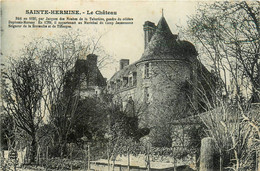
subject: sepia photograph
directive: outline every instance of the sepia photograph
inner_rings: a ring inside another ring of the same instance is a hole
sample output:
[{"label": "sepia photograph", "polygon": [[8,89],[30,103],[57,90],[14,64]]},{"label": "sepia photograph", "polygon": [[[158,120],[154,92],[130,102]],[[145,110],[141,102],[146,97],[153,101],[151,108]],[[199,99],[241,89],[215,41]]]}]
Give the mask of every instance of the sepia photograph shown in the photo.
[{"label": "sepia photograph", "polygon": [[217,171],[260,171],[260,40],[260,1],[169,0],[144,0],[140,1],[104,0],[1,0],[1,62],[0,151],[0,170],[7,171]]}]

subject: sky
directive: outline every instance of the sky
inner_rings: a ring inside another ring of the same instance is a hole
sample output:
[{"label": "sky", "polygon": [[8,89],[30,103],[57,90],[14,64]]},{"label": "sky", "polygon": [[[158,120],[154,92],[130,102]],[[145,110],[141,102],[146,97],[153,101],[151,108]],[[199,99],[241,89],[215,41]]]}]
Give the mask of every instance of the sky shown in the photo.
[{"label": "sky", "polygon": [[131,64],[140,58],[144,50],[144,41],[143,26],[144,22],[148,20],[157,24],[162,15],[162,9],[163,9],[166,20],[172,32],[176,34],[179,32],[176,25],[185,27],[187,24],[188,16],[195,14],[197,6],[199,1],[194,0],[184,1],[179,0],[169,1],[103,1],[93,1],[59,0],[36,1],[28,0],[4,0],[2,3],[2,36],[1,40],[2,52],[2,60],[4,60],[16,53],[28,43],[38,37],[43,37],[47,38],[57,34],[70,30],[58,28],[57,29],[45,28],[12,28],[8,27],[8,21],[13,20],[17,17],[62,17],[62,15],[48,15],[26,14],[26,10],[53,10],[57,9],[62,10],[96,11],[97,10],[116,11],[117,15],[112,16],[106,15],[97,15],[95,14],[91,16],[85,14],[81,14],[82,17],[126,17],[133,18],[133,24],[121,25],[73,25],[72,30],[80,29],[84,33],[91,34],[92,32],[101,35],[100,43],[104,48],[107,53],[112,55],[114,62],[101,69],[103,76],[109,79],[119,67],[119,59],[130,59]]}]

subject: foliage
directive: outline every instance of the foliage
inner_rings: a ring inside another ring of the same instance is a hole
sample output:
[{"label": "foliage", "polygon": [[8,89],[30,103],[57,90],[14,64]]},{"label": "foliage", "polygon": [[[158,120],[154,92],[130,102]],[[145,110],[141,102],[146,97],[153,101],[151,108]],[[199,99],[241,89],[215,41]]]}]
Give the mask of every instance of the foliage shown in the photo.
[{"label": "foliage", "polygon": [[14,160],[8,159],[4,159],[2,156],[1,158],[1,168],[3,171],[7,171],[11,170],[14,164]]},{"label": "foliage", "polygon": [[15,133],[13,119],[8,115],[3,113],[0,117],[1,117],[1,126],[0,124],[1,128],[1,150],[8,150],[8,147],[12,147],[14,143],[14,139]]},{"label": "foliage", "polygon": [[48,167],[48,169],[61,170],[70,170],[71,168],[74,169],[83,169],[84,163],[84,161],[80,160],[63,159],[58,158],[54,158],[52,159],[48,159],[48,161],[45,161],[44,160],[43,165]]},{"label": "foliage", "polygon": [[4,99],[3,107],[5,112],[10,115],[11,118],[14,119],[15,126],[19,129],[24,131],[30,136],[31,140],[31,161],[34,162],[35,158],[37,146],[36,134],[40,124],[44,116],[41,110],[42,100],[43,81],[41,75],[42,77],[42,70],[33,58],[33,52],[27,49],[23,55],[24,55],[20,60],[10,62],[10,67],[6,67],[7,71],[3,73],[3,101]]},{"label": "foliage", "polygon": [[232,106],[224,104],[222,106],[214,110],[208,112],[200,116],[207,128],[207,135],[215,139],[217,148],[219,152],[221,159],[223,159],[224,163],[220,163],[225,167],[231,167],[235,170],[244,169],[254,169],[254,156],[256,152],[259,147],[259,143],[254,140],[258,136],[252,127],[243,120],[243,115],[251,118],[255,118],[256,114],[251,112],[247,110],[243,110],[237,106]]},{"label": "foliage", "polygon": [[254,156],[259,145],[258,141],[259,137],[258,133],[259,127],[257,120],[254,116],[258,112],[252,112],[251,103],[258,103],[260,98],[260,81],[259,53],[260,51],[260,30],[259,26],[260,20],[259,16],[260,6],[260,2],[247,2],[243,1],[239,2],[217,2],[209,4],[201,4],[197,11],[197,14],[191,17],[188,23],[187,33],[196,43],[199,50],[201,59],[206,61],[218,79],[222,77],[222,82],[219,89],[211,89],[210,93],[215,99],[211,102],[204,89],[197,90],[201,95],[201,99],[204,105],[203,107],[209,111],[200,116],[205,126],[206,135],[215,139],[220,156],[220,171],[224,166],[234,170],[245,169],[252,169],[255,161]]},{"label": "foliage", "polygon": [[196,154],[197,157],[199,157],[201,144],[201,140],[206,136],[205,133],[206,128],[204,124],[198,121],[198,124],[193,125],[188,127],[187,130],[188,128],[187,132],[187,136],[189,137],[188,147],[189,149],[189,153],[194,154]]},{"label": "foliage", "polygon": [[219,78],[223,77],[225,95],[228,97],[232,97],[234,101],[240,101],[244,98],[250,98],[245,94],[245,90],[251,93],[251,102],[259,102],[260,72],[259,59],[260,45],[259,41],[260,37],[260,30],[259,26],[260,20],[259,16],[260,6],[260,2],[250,2],[242,1],[240,2],[216,2],[212,4],[207,4],[201,5],[197,11],[197,14],[191,17],[188,24],[188,33],[195,41],[200,51],[201,57],[204,57],[211,66],[211,68]]},{"label": "foliage", "polygon": [[76,111],[76,113],[72,129],[72,134],[70,134],[70,141],[74,141],[79,139],[84,136],[87,136],[91,142],[100,142],[104,141],[104,135],[106,127],[107,122],[104,118],[108,117],[106,111],[107,107],[101,100],[97,98],[93,98],[89,97],[90,98],[86,98],[79,101]]},{"label": "foliage", "polygon": [[138,129],[138,121],[136,117],[127,117],[126,113],[120,110],[120,107],[112,103],[111,104],[110,108],[109,106],[107,121],[108,125],[106,126],[107,130],[105,136],[105,137],[107,141],[106,145],[107,147],[107,157],[109,166],[110,168],[110,164],[112,164],[112,168],[115,164],[110,163],[113,162],[114,163],[118,155],[123,155],[129,157],[131,153],[131,155],[136,155],[140,154],[141,148],[139,140],[143,135],[144,130],[142,129]]}]

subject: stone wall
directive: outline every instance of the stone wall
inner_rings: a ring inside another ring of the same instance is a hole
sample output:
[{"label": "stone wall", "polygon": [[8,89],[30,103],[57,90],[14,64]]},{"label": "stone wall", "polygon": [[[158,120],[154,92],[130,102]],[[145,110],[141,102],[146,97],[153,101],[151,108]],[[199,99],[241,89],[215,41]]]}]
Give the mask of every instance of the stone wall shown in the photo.
[{"label": "stone wall", "polygon": [[138,64],[137,69],[137,94],[141,95],[141,100],[137,102],[140,102],[144,104],[142,105],[146,105],[145,111],[142,111],[142,115],[140,117],[140,127],[147,127],[151,129],[150,136],[158,139],[153,141],[157,144],[159,143],[155,141],[161,141],[165,138],[166,134],[170,134],[171,121],[188,116],[189,110],[189,96],[190,90],[186,90],[188,89],[187,83],[191,81],[192,73],[192,68],[190,63],[185,61],[175,60],[169,61],[149,61],[149,78],[145,77],[145,66],[147,63],[142,63]]},{"label": "stone wall", "polygon": [[[157,141],[162,141],[167,136],[169,137],[166,143],[162,143],[161,145],[171,145],[170,135],[172,131],[171,122],[191,115],[194,111],[197,105],[196,93],[192,86],[197,86],[197,73],[197,63],[196,58],[189,60],[184,60],[153,60],[145,61],[133,64],[121,70],[113,76],[109,83],[108,91],[114,94],[113,101],[122,106],[122,110],[124,110],[129,98],[132,97],[135,105],[136,115],[138,116],[139,128],[150,128],[150,137],[153,137],[158,140],[152,140],[158,145]],[[136,77],[137,83],[133,86],[122,86],[123,82],[123,78],[128,76],[132,72],[136,72]],[[116,87],[111,85],[116,82]]]}]

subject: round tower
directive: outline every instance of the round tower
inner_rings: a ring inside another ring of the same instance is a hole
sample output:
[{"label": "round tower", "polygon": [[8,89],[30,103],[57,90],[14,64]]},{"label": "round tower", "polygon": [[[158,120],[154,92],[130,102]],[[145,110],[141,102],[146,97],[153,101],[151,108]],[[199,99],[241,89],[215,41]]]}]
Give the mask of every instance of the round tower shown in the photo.
[{"label": "round tower", "polygon": [[196,77],[195,66],[195,61],[197,54],[195,47],[190,43],[186,41],[179,41],[177,35],[173,35],[163,15],[158,23],[158,24],[156,29],[147,45],[143,54],[139,61],[136,62],[138,80],[137,85],[137,93],[142,95],[141,101],[143,101],[142,109],[139,121],[141,127],[148,127],[152,130],[149,135],[153,144],[157,146],[171,146],[171,122],[189,115],[191,108],[190,102],[192,98],[192,89],[190,83],[193,82]]}]

